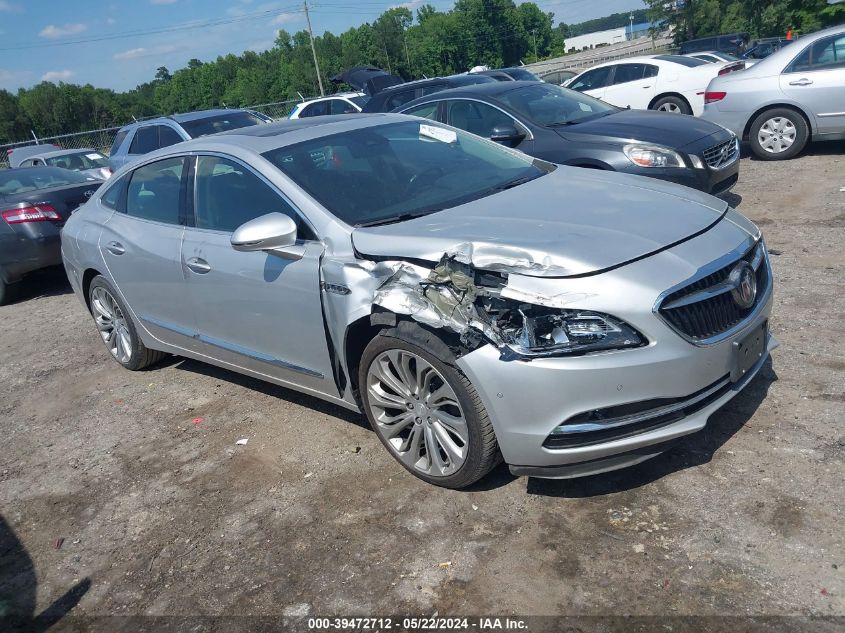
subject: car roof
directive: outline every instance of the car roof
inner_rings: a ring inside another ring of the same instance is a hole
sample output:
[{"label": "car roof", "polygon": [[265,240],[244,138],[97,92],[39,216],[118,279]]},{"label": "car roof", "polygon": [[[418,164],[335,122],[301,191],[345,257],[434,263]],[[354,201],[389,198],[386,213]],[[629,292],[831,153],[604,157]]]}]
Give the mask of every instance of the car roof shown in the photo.
[{"label": "car roof", "polygon": [[51,158],[69,155],[85,153],[92,153],[94,152],[101,153],[100,151],[93,148],[81,148],[79,149],[70,149],[56,150],[33,155],[27,158],[29,159],[34,158]]},{"label": "car roof", "polygon": [[366,96],[366,93],[362,92],[340,92],[332,94],[305,100],[297,104],[299,106],[306,105],[312,103],[328,100],[336,98],[344,98],[362,96]]},{"label": "car roof", "polygon": [[472,97],[484,97],[498,99],[502,94],[526,87],[534,87],[545,85],[557,87],[554,83],[549,84],[539,83],[535,81],[519,81],[486,83],[451,88],[420,97],[399,107],[393,111],[404,110],[416,105],[449,98]]},{"label": "car roof", "polygon": [[122,127],[120,131],[134,129],[134,128],[165,123],[169,121],[178,123],[194,121],[235,112],[250,112],[249,110],[238,108],[219,108],[183,113],[178,113],[167,116],[162,116],[133,122]]},{"label": "car roof", "polygon": [[250,126],[190,140],[144,155],[145,160],[158,157],[195,151],[217,151],[226,152],[234,148],[238,148],[259,154],[286,146],[338,133],[402,121],[413,121],[420,122],[418,118],[404,115],[379,113],[365,114],[356,114],[331,115],[309,118],[280,121],[259,126]]},{"label": "car roof", "polygon": [[378,92],[379,95],[399,90],[410,87],[416,87],[446,82],[456,86],[478,84],[486,83],[484,79],[478,81],[479,77],[485,77],[492,82],[500,83],[494,79],[478,73],[467,73],[461,74],[415,80],[388,87]]}]

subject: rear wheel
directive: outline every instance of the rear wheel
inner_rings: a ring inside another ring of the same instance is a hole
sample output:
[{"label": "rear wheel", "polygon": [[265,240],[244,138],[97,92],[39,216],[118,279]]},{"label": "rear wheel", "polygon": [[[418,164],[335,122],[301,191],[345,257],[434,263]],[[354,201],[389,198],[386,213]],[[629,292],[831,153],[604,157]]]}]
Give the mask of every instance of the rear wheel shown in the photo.
[{"label": "rear wheel", "polygon": [[779,160],[792,158],[803,150],[809,138],[809,131],[805,119],[797,112],[791,109],[779,108],[763,112],[753,121],[749,131],[749,139],[752,150],[757,157],[764,160]]},{"label": "rear wheel", "polygon": [[692,111],[688,103],[683,98],[672,96],[665,96],[655,101],[651,107],[652,110],[670,113],[691,115]]},{"label": "rear wheel", "polygon": [[363,409],[380,440],[397,461],[411,473],[430,483],[449,488],[464,488],[484,477],[500,461],[498,447],[491,422],[477,392],[469,380],[454,364],[455,358],[442,341],[421,328],[413,326],[383,331],[370,342],[364,351],[359,368],[359,382]]},{"label": "rear wheel", "polygon": [[166,353],[148,348],[142,343],[128,311],[111,284],[103,276],[97,276],[92,280],[89,290],[89,303],[91,312],[103,341],[113,358],[125,368],[131,370],[143,369],[165,357]]}]

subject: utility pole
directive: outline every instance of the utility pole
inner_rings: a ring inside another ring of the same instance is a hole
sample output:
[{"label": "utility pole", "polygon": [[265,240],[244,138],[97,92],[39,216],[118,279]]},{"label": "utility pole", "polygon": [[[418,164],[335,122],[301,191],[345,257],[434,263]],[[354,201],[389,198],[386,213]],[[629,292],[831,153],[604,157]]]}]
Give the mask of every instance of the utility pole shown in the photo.
[{"label": "utility pole", "polygon": [[537,47],[536,33],[536,29],[533,29],[532,32],[533,35],[534,45],[535,61],[539,61]]},{"label": "utility pole", "polygon": [[630,31],[629,40],[633,40],[634,39],[633,32],[633,26],[634,16],[632,12],[630,15]]},{"label": "utility pole", "polygon": [[307,3],[307,0],[303,0],[304,7],[310,39],[313,58],[321,96],[325,96],[323,84],[321,76],[314,42],[314,38],[309,15]]}]

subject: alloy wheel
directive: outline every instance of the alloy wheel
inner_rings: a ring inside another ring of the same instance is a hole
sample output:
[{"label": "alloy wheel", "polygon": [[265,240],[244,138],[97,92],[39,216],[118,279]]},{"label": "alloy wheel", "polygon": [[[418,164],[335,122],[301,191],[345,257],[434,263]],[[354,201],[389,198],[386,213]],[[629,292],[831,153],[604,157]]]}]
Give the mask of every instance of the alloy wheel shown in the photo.
[{"label": "alloy wheel", "polygon": [[667,102],[660,105],[657,109],[659,111],[674,113],[681,113],[681,109],[676,103],[672,102]]},{"label": "alloy wheel", "polygon": [[797,130],[793,122],[789,119],[785,117],[774,117],[764,122],[758,133],[758,140],[759,144],[765,151],[773,154],[777,154],[785,151],[791,147],[796,140]]},{"label": "alloy wheel", "polygon": [[367,387],[368,404],[377,430],[396,457],[410,468],[432,477],[445,477],[457,471],[464,463],[468,455],[469,443],[468,426],[456,393],[438,370],[420,356],[403,349],[391,349],[382,353],[373,360],[367,372]]},{"label": "alloy wheel", "polygon": [[120,362],[125,364],[130,362],[132,355],[132,347],[131,334],[126,319],[113,295],[105,287],[99,286],[92,291],[91,305],[97,327],[103,340],[113,356]]}]

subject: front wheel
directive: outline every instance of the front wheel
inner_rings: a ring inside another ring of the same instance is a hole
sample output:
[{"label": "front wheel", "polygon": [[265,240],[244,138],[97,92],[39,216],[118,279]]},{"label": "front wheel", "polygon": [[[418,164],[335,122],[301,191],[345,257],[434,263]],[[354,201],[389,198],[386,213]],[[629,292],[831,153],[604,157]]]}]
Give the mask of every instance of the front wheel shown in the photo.
[{"label": "front wheel", "polygon": [[376,336],[365,349],[359,368],[359,384],[364,412],[380,440],[397,461],[411,473],[432,484],[455,489],[471,485],[486,475],[498,462],[500,458],[494,431],[486,411],[474,386],[454,364],[455,358],[444,343],[430,333],[416,326],[386,330]]},{"label": "front wheel", "polygon": [[765,160],[779,160],[792,158],[804,149],[809,137],[809,132],[807,124],[803,117],[797,112],[790,109],[779,108],[766,111],[759,115],[752,123],[749,133],[750,146],[754,154],[759,158]]},{"label": "front wheel", "polygon": [[102,339],[113,358],[127,370],[141,370],[165,357],[167,353],[147,348],[140,339],[129,312],[110,283],[102,276],[97,276],[92,280],[89,290],[89,300],[90,310]]},{"label": "front wheel", "polygon": [[659,99],[652,105],[651,109],[658,111],[677,114],[684,114],[689,115],[693,113],[688,103],[683,98],[672,96],[667,96]]}]

